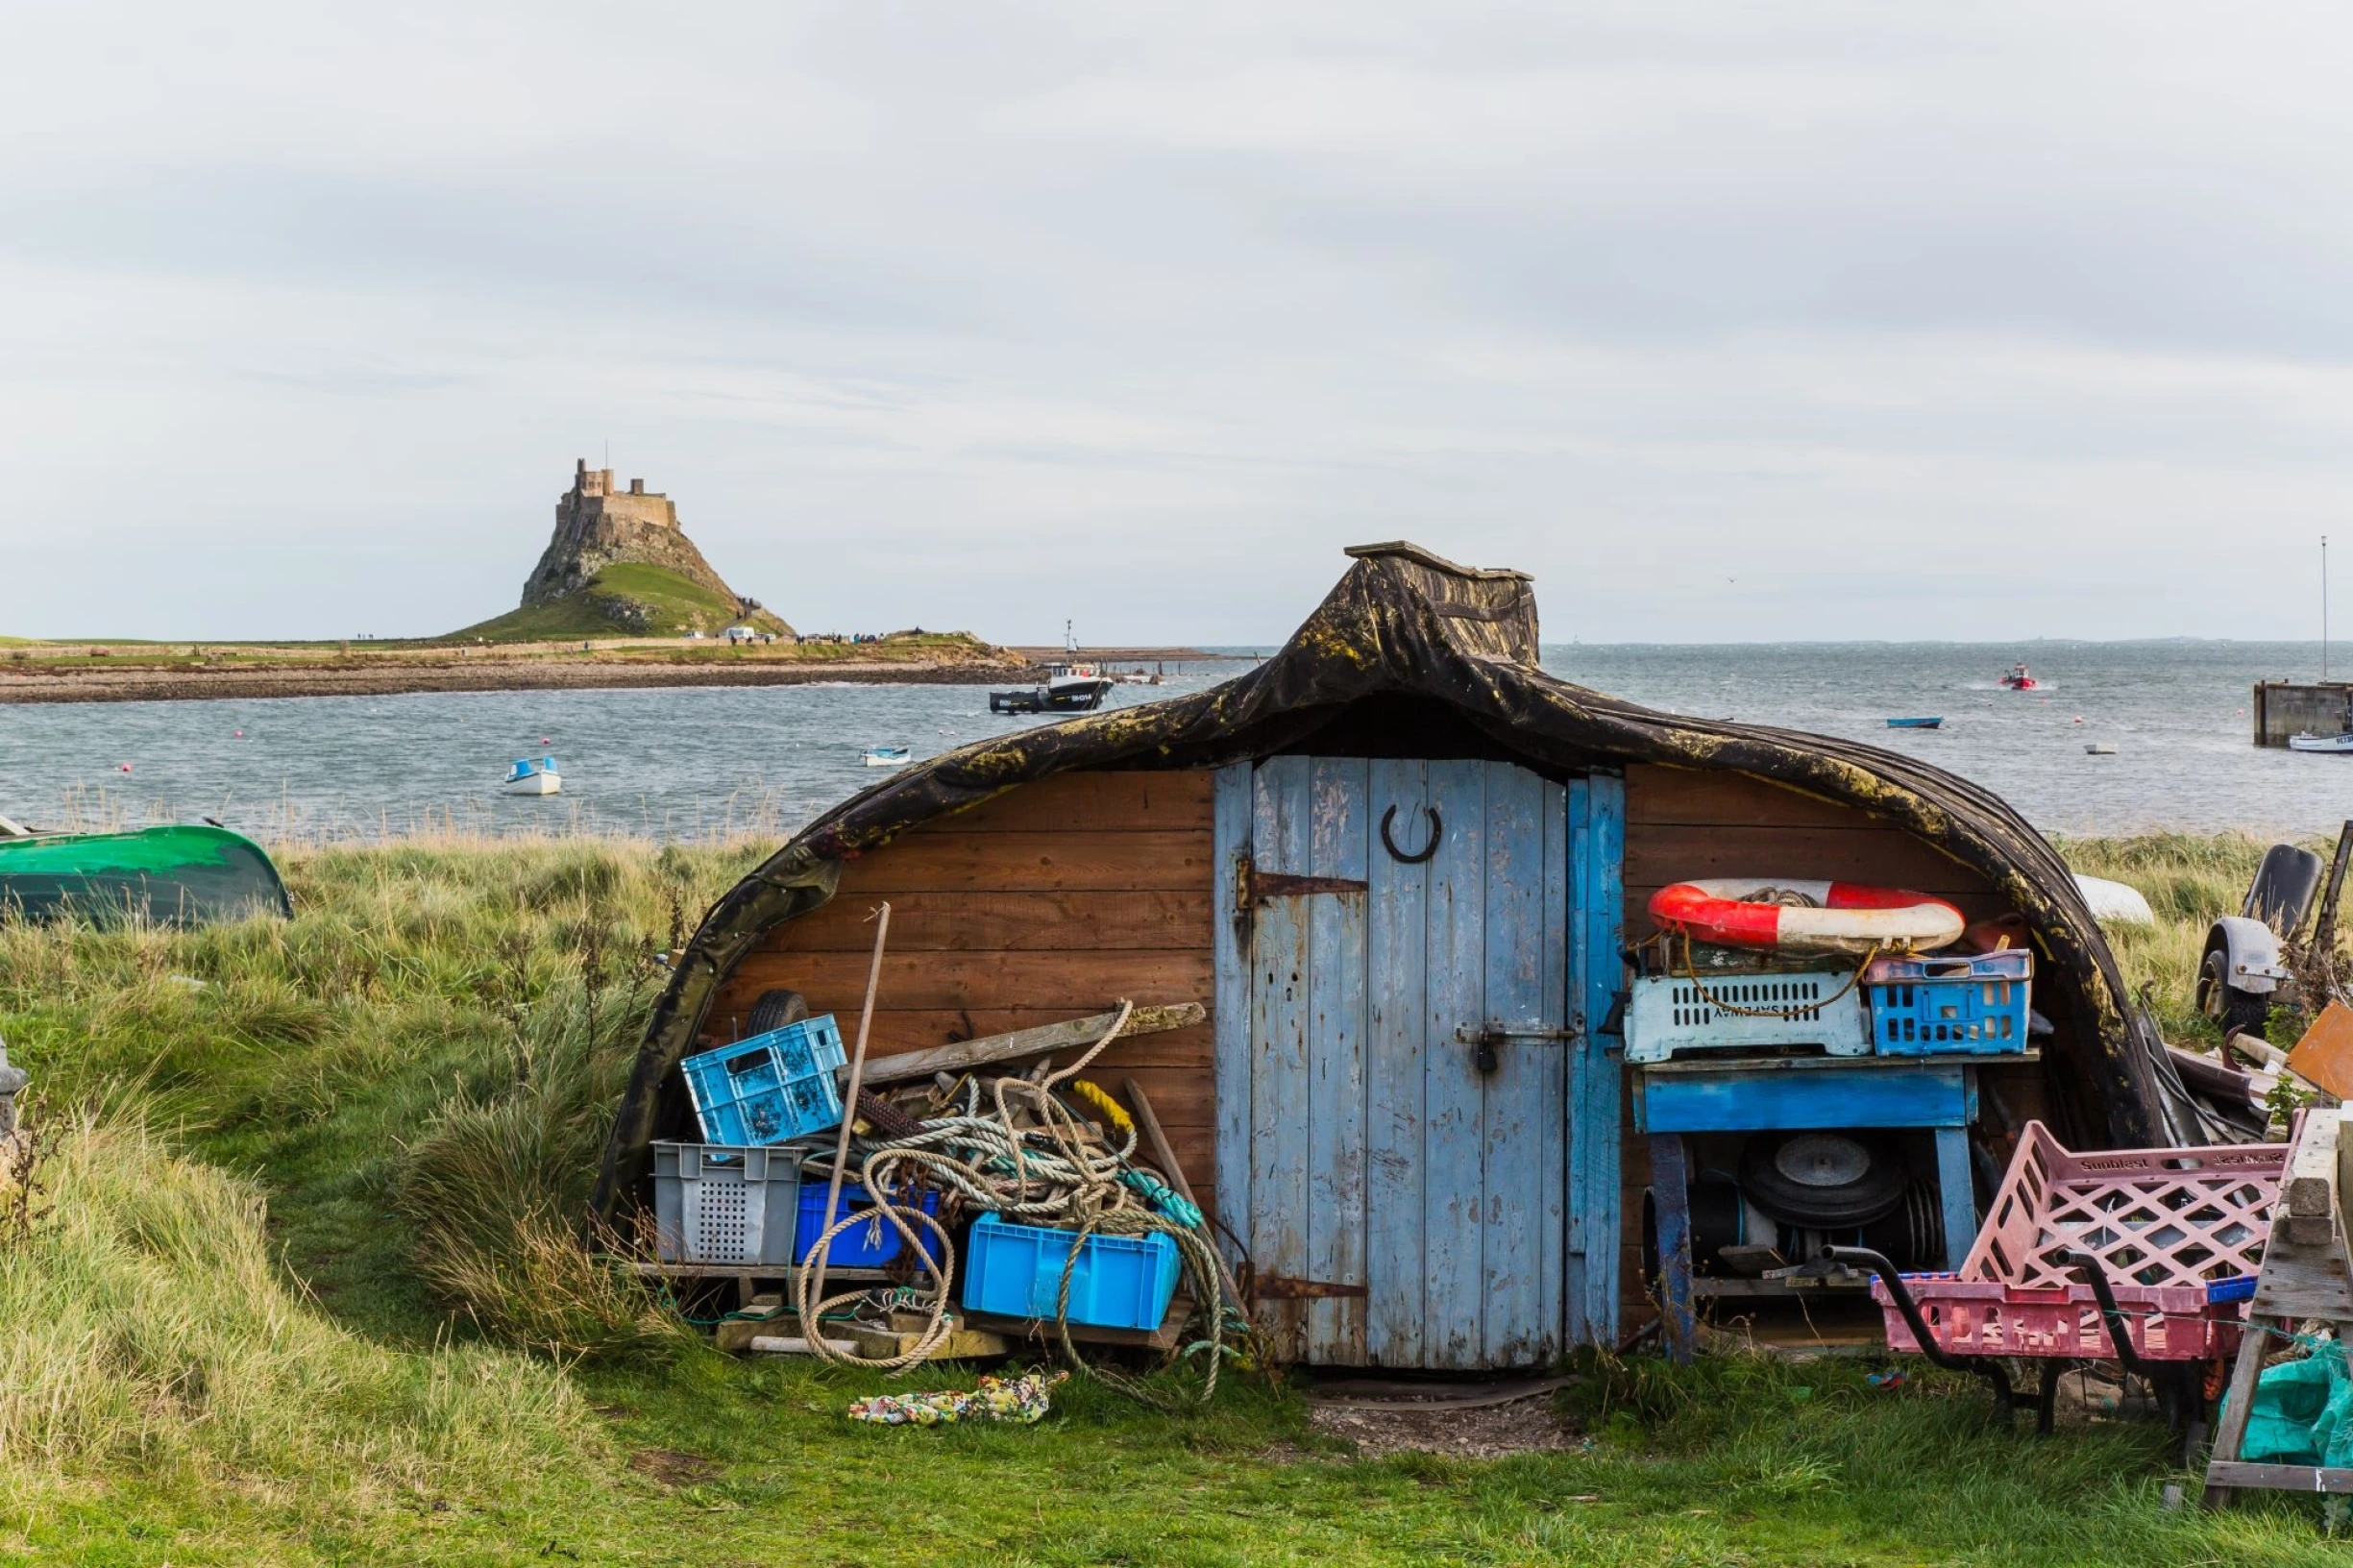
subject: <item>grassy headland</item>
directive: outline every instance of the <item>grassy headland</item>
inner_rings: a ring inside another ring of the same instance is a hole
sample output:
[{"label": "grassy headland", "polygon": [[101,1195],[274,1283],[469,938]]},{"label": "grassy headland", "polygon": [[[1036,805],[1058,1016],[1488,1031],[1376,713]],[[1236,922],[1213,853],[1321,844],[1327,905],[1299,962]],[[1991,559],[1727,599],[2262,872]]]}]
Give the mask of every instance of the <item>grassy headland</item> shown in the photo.
[{"label": "grassy headland", "polygon": [[[793,684],[824,681],[974,683],[1019,679],[1034,670],[1026,658],[962,632],[899,632],[863,643],[813,639],[730,646],[723,639],[620,635],[609,625],[596,632],[534,630],[523,624],[541,610],[526,610],[505,618],[508,635],[552,640],[381,640],[269,644],[112,642],[20,642],[0,654],[0,703],[380,695],[405,692]],[[543,612],[561,618],[563,605]]]},{"label": "grassy headland", "polygon": [[[586,1264],[569,1244],[613,1097],[660,972],[650,960],[770,845],[451,841],[287,850],[297,919],[188,932],[0,926],[0,1031],[44,1098],[45,1143],[31,1223],[0,1222],[0,1554],[129,1564],[396,1562],[1160,1564],[2341,1563],[2309,1500],[2273,1497],[2220,1517],[2161,1510],[2159,1490],[2179,1476],[2153,1423],[2076,1425],[2047,1442],[1990,1429],[1980,1389],[1926,1375],[1898,1392],[1867,1386],[1862,1365],[1715,1360],[1679,1374],[1647,1360],[1599,1369],[1562,1402],[1583,1443],[1496,1461],[1358,1457],[1313,1430],[1290,1390],[1238,1374],[1210,1413],[1165,1418],[1073,1382],[1040,1428],[874,1429],[845,1421],[848,1399],[899,1382],[716,1357],[660,1303]],[[2142,886],[2164,923],[2118,942],[2130,975],[2154,982],[2174,1038],[2191,1037],[2185,991],[2205,917],[2234,903],[2261,846],[2247,840],[2072,842],[2076,864]],[[911,1384],[951,1387],[970,1374],[940,1367]]]},{"label": "grassy headland", "polygon": [[742,612],[737,601],[675,572],[649,563],[621,561],[606,566],[573,593],[549,603],[524,606],[451,634],[447,641],[524,642],[625,636],[680,637],[696,630],[713,636],[735,625],[748,625],[760,631],[791,634],[783,621],[764,611]]}]

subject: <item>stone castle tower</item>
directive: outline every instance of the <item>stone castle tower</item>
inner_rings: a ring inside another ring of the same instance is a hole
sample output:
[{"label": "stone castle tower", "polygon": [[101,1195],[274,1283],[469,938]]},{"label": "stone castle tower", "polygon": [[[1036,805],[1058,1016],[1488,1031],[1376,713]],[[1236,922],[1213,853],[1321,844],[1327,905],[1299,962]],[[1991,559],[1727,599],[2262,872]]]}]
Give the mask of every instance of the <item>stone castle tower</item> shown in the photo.
[{"label": "stone castle tower", "polygon": [[555,534],[525,585],[521,602],[527,606],[546,604],[576,593],[606,567],[619,562],[642,563],[666,569],[748,609],[751,603],[734,593],[680,529],[674,505],[664,494],[646,491],[644,479],[631,478],[625,491],[616,490],[611,469],[591,470],[579,459],[573,487],[557,501]]}]

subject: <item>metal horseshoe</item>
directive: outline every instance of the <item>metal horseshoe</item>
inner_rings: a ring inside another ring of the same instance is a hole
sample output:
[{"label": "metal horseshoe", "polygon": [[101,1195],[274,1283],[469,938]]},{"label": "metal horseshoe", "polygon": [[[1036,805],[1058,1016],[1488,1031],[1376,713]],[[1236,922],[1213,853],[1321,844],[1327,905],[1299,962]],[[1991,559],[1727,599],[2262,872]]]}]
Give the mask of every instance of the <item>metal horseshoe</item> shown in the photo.
[{"label": "metal horseshoe", "polygon": [[1418,864],[1432,860],[1439,845],[1442,834],[1442,823],[1439,814],[1434,807],[1424,806],[1419,809],[1428,815],[1431,827],[1430,837],[1426,845],[1417,852],[1408,853],[1400,849],[1391,834],[1391,827],[1398,809],[1392,804],[1385,813],[1380,824],[1380,835],[1385,847],[1394,860],[1404,864]]}]

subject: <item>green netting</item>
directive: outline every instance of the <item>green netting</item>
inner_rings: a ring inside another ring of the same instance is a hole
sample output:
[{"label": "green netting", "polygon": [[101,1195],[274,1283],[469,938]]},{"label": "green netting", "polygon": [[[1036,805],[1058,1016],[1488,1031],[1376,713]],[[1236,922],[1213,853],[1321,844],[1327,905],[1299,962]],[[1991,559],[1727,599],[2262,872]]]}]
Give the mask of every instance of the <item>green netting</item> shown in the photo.
[{"label": "green netting", "polygon": [[2315,1341],[2308,1357],[2267,1368],[2258,1379],[2239,1457],[2245,1461],[2335,1467],[2353,1466],[2353,1377],[2349,1377],[2344,1347],[2333,1341]]}]

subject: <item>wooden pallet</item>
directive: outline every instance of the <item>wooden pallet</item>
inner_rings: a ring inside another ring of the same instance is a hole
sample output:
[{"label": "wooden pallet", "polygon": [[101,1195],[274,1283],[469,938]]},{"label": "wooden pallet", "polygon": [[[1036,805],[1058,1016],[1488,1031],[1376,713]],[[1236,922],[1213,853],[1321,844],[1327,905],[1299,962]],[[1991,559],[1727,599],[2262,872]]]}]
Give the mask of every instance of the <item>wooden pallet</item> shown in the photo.
[{"label": "wooden pallet", "polygon": [[2348,1203],[2353,1203],[2353,1139],[2340,1137],[2343,1122],[2339,1112],[2315,1110],[2305,1115],[2271,1220],[2272,1229],[2231,1377],[2227,1400],[2207,1468],[2204,1503],[2208,1508],[2225,1507],[2240,1488],[2289,1490],[2328,1495],[2353,1495],[2353,1469],[2243,1462],[2239,1457],[2256,1384],[2277,1338],[2267,1329],[2290,1331],[2298,1323],[2318,1319],[2333,1325],[2341,1341],[2353,1339],[2353,1267],[2348,1267]]}]

